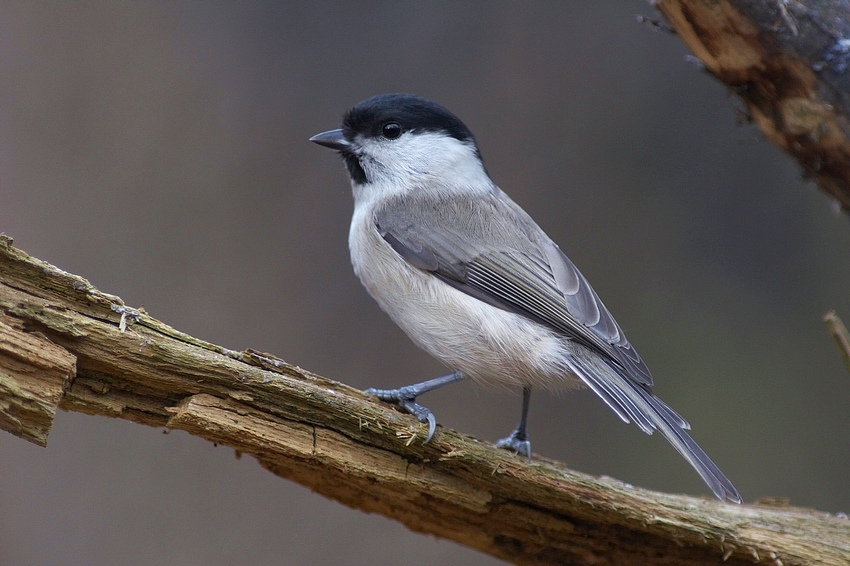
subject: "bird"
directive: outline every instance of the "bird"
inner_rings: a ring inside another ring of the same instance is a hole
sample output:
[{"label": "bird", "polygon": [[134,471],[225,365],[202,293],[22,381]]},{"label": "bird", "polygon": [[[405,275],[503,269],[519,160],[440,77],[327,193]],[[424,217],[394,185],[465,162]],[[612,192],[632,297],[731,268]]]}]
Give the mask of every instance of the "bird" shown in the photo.
[{"label": "bird", "polygon": [[532,388],[555,391],[588,387],[624,422],[633,423],[648,435],[658,430],[697,472],[718,499],[740,503],[742,498],[730,481],[688,434],[691,425],[652,392],[653,382],[649,369],[583,274],[528,214],[491,180],[474,134],[456,115],[437,103],[417,95],[392,93],[372,96],[351,107],[343,116],[342,127],[316,134],[309,141],[339,152],[350,177],[354,206],[348,237],[353,270],[375,301],[414,343],[451,369],[450,374],[394,389],[367,389],[365,393],[394,404],[428,426],[425,443],[433,437],[437,423],[433,413],[416,401],[421,394],[463,379],[482,384],[522,388],[522,406],[518,426],[496,445],[531,459],[528,416]]}]

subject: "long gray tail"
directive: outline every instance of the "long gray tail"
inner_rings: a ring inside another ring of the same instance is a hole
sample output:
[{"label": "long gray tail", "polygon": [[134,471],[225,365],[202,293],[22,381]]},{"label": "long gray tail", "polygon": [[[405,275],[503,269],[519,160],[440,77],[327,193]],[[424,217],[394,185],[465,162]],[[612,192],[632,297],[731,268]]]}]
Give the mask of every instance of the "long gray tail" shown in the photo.
[{"label": "long gray tail", "polygon": [[689,435],[686,430],[690,429],[690,425],[671,408],[658,398],[647,388],[637,383],[590,352],[588,357],[577,355],[571,356],[571,369],[626,423],[633,422],[647,434],[651,434],[657,429],[691,465],[719,499],[741,504],[741,496],[729,480]]}]

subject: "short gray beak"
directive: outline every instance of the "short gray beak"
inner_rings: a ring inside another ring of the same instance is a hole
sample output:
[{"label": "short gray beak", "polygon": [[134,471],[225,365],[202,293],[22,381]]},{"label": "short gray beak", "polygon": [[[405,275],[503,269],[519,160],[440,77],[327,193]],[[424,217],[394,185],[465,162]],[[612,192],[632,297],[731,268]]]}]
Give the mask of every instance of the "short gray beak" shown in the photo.
[{"label": "short gray beak", "polygon": [[341,151],[349,146],[351,144],[344,137],[342,129],[336,129],[317,134],[308,139],[310,141],[322,146]]}]

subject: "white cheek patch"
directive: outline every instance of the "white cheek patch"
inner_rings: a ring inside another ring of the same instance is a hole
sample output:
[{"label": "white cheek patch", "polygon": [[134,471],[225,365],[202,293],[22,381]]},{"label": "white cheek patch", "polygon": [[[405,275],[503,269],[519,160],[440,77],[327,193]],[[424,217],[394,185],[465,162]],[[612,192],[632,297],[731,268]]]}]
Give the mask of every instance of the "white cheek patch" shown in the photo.
[{"label": "white cheek patch", "polygon": [[420,179],[424,176],[434,176],[450,174],[452,170],[467,167],[471,164],[483,171],[474,145],[461,141],[440,132],[406,132],[397,140],[357,138],[356,143],[360,146],[361,163],[372,183],[392,181],[402,183]]}]

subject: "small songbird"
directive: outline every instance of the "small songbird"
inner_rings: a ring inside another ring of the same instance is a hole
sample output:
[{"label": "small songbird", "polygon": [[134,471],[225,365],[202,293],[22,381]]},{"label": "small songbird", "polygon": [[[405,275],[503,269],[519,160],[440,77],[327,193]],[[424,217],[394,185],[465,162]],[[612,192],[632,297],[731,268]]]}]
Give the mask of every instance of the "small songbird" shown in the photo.
[{"label": "small songbird", "polygon": [[317,134],[309,140],[338,151],[346,164],[353,190],[354,210],[348,238],[355,273],[378,304],[416,344],[454,370],[450,375],[391,390],[369,389],[367,393],[396,404],[429,426],[426,442],[434,435],[436,422],[432,412],[415,401],[420,394],[467,377],[476,382],[521,387],[524,395],[518,428],[496,444],[530,458],[527,420],[531,388],[557,390],[585,386],[594,391],[625,423],[633,422],[648,435],[657,429],[691,465],[719,499],[740,503],[740,495],[728,479],[686,432],[690,425],[652,392],[653,381],[646,365],[581,272],[537,224],[489,178],[473,133],[454,114],[432,101],[410,94],[383,94],[360,102],[345,114],[342,128]]}]

